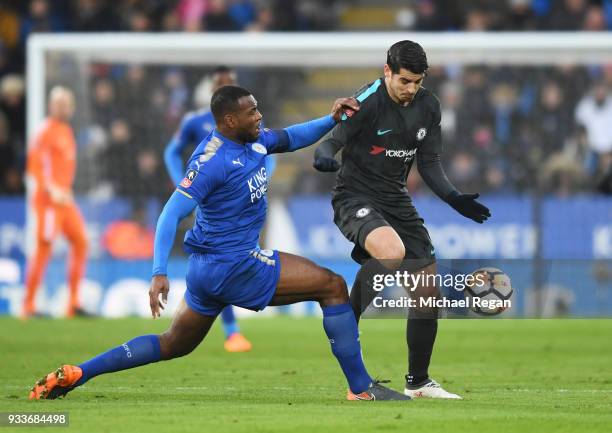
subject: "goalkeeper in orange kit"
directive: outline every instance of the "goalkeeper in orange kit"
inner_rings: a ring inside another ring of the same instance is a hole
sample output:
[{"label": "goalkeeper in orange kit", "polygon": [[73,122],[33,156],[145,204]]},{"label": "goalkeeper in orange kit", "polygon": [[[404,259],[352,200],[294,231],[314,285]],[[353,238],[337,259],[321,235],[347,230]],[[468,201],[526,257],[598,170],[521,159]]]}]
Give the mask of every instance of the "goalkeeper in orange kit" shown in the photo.
[{"label": "goalkeeper in orange kit", "polygon": [[36,313],[35,296],[51,255],[53,241],[61,232],[70,243],[70,253],[68,269],[69,301],[67,312],[68,318],[84,313],[80,307],[78,296],[79,284],[84,272],[87,252],[87,242],[85,225],[80,212],[74,201],[72,187],[76,170],[76,145],[73,131],[69,123],[74,111],[74,96],[71,90],[58,86],[52,89],[49,95],[48,111],[49,115],[35,136],[27,157],[27,174],[35,180],[35,186],[30,208],[35,212],[36,230],[36,250],[29,260],[26,281],[26,292],[23,307],[23,317],[27,318]]}]

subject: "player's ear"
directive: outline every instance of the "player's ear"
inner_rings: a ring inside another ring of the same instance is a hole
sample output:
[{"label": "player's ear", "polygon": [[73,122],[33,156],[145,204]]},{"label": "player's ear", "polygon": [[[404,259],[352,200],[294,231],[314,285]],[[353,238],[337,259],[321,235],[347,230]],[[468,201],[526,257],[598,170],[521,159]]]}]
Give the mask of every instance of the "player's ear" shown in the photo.
[{"label": "player's ear", "polygon": [[237,120],[234,114],[232,113],[227,113],[229,114],[225,114],[223,118],[224,120],[225,125],[229,128],[235,128],[237,124]]},{"label": "player's ear", "polygon": [[392,74],[392,72],[388,64],[385,64],[383,68],[384,72],[385,79],[386,78],[390,78]]}]

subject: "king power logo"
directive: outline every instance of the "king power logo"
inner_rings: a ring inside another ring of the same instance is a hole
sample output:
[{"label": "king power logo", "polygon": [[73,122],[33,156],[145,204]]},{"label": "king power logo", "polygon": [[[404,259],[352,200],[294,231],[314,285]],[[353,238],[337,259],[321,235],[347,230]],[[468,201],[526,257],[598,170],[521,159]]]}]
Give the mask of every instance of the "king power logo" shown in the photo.
[{"label": "king power logo", "polygon": [[266,194],[268,186],[267,181],[267,176],[266,172],[265,167],[261,167],[251,178],[247,180],[247,184],[249,189],[251,203],[261,199]]}]

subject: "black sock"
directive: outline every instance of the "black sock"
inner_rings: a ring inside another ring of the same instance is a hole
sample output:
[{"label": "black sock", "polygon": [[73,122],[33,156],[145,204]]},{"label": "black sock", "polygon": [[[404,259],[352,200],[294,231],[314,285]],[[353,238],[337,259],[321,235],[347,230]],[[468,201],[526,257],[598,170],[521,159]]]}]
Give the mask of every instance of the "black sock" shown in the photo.
[{"label": "black sock", "polygon": [[408,356],[409,372],[406,378],[408,385],[416,385],[428,379],[428,370],[438,327],[438,320],[431,318],[420,318],[412,317],[407,320],[407,327],[406,336],[408,348]]},{"label": "black sock", "polygon": [[374,259],[370,259],[361,266],[355,278],[350,295],[350,301],[358,323],[362,314],[367,308],[375,297],[380,293],[373,289],[373,279],[374,275],[383,275],[393,271],[384,266],[380,261]]}]

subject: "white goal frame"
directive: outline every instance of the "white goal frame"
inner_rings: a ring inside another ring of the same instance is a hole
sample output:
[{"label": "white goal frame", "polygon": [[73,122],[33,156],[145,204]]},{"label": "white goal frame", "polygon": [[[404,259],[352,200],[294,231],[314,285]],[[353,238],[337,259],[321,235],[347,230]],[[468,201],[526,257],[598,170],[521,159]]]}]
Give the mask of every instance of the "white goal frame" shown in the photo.
[{"label": "white goal frame", "polygon": [[425,48],[430,65],[443,64],[532,65],[601,64],[612,62],[612,33],[581,32],[577,33],[542,32],[456,33],[445,32],[441,33],[354,33],[336,32],[332,33],[233,33],[198,34],[186,33],[146,34],[126,33],[36,34],[30,37],[27,44],[27,127],[28,143],[45,115],[45,55],[52,52],[71,52],[81,60],[135,63],[218,65],[317,67],[349,66],[364,67],[376,67],[384,64],[387,47],[399,40],[408,39],[417,41]]}]

